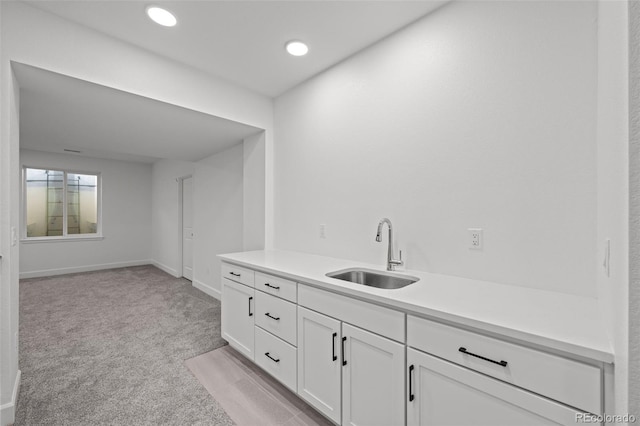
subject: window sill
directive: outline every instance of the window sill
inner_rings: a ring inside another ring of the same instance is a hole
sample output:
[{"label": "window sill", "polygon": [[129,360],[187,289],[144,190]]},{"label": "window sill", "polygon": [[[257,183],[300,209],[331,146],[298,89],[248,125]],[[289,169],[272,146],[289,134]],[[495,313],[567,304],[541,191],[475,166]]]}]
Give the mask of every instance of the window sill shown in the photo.
[{"label": "window sill", "polygon": [[92,234],[87,236],[71,236],[49,237],[29,237],[21,239],[20,242],[29,244],[34,243],[42,243],[65,242],[92,241],[97,241],[102,240],[105,238],[101,235]]}]

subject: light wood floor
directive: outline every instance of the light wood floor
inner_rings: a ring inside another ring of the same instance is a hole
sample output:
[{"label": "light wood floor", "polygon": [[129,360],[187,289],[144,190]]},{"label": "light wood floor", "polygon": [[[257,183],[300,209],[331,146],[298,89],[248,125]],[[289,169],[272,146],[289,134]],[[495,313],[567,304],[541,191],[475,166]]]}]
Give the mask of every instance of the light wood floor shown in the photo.
[{"label": "light wood floor", "polygon": [[296,426],[307,425],[315,425],[330,426],[331,422],[319,414],[293,393],[229,346],[224,347],[185,361],[186,365],[207,390],[219,403],[235,423],[240,426],[269,425]]}]

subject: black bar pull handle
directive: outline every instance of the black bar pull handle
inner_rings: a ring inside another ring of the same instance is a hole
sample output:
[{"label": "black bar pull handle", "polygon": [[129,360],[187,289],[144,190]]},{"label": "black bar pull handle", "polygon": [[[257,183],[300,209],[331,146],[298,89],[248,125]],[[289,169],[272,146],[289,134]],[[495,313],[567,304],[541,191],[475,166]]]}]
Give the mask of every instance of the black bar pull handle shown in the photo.
[{"label": "black bar pull handle", "polygon": [[343,362],[342,360],[342,365],[345,366],[347,365],[347,361],[345,357],[345,343],[347,339],[347,337],[343,337],[342,339],[342,343],[341,347],[342,351],[342,356]]},{"label": "black bar pull handle", "polygon": [[265,356],[267,357],[276,363],[279,363],[280,361],[280,359],[273,358],[268,351],[267,353],[266,351]]},{"label": "black bar pull handle", "polygon": [[280,317],[275,317],[271,315],[269,314],[271,313],[265,313],[265,317],[266,316],[274,320],[279,321],[280,319]]},{"label": "black bar pull handle", "polygon": [[270,283],[266,283],[263,285],[273,289],[278,290],[281,288],[279,286],[275,286],[268,284]]},{"label": "black bar pull handle", "polygon": [[499,365],[503,367],[507,366],[508,362],[503,360],[499,361],[497,361],[466,351],[468,350],[464,347],[460,347],[458,352],[461,352],[467,355],[481,359],[485,361]]},{"label": "black bar pull handle", "polygon": [[335,348],[336,342],[337,332],[334,332],[332,336],[332,360],[335,361],[336,361],[338,357],[337,358],[336,351],[336,346]]},{"label": "black bar pull handle", "polygon": [[248,300],[248,316],[253,316],[253,313],[251,311],[251,302],[253,299],[253,297],[249,297]]},{"label": "black bar pull handle", "polygon": [[408,397],[410,402],[414,400],[415,399],[415,395],[413,393],[413,385],[412,376],[413,378],[414,365],[410,365],[408,370],[409,392],[409,397]]},{"label": "black bar pull handle", "polygon": [[241,274],[238,274],[233,272],[229,272],[230,275],[237,277],[241,277]]}]

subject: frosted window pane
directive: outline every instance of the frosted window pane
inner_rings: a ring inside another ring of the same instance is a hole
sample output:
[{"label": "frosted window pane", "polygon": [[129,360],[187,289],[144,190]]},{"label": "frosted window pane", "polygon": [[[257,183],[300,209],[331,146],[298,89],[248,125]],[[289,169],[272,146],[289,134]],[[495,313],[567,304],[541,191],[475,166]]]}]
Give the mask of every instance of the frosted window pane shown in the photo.
[{"label": "frosted window pane", "polygon": [[67,173],[67,234],[95,234],[97,231],[97,176],[72,173]]},{"label": "frosted window pane", "polygon": [[63,234],[63,183],[64,172],[58,171],[39,169],[26,169],[26,224],[28,237],[58,236]]}]

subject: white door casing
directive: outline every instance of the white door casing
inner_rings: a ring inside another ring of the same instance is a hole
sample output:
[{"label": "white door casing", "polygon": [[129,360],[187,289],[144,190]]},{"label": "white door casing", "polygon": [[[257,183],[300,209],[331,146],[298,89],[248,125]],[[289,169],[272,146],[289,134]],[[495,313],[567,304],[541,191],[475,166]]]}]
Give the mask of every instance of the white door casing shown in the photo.
[{"label": "white door casing", "polygon": [[182,179],[182,276],[190,280],[193,280],[193,196],[193,177]]}]

